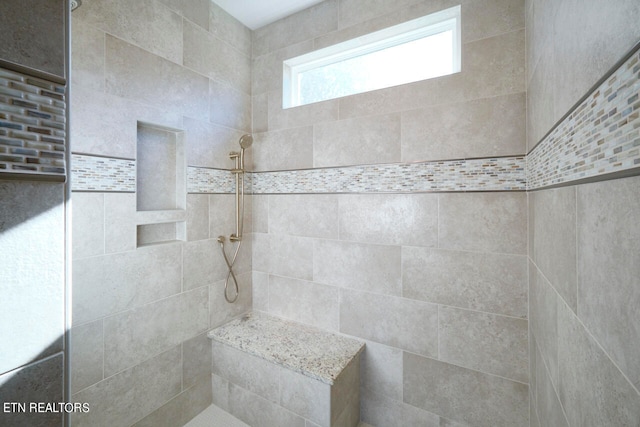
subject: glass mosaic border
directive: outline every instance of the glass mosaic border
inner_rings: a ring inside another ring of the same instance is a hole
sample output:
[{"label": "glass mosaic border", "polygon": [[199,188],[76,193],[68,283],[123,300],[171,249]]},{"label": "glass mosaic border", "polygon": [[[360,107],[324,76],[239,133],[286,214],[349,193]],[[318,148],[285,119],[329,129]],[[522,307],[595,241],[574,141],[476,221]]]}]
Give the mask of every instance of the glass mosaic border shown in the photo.
[{"label": "glass mosaic border", "polygon": [[640,50],[636,50],[633,54],[566,116],[527,156],[527,187],[532,190],[629,170],[640,166]]},{"label": "glass mosaic border", "polygon": [[71,163],[71,173],[72,175],[71,186],[72,191],[93,191],[116,192],[136,192],[136,165],[135,160],[131,160],[75,154],[72,154]]},{"label": "glass mosaic border", "polygon": [[525,162],[524,156],[514,157],[460,160],[397,164],[386,164],[271,172],[256,172],[252,174],[252,190],[253,194],[290,193],[377,193],[384,192],[403,193],[426,192],[477,191],[522,191],[526,189]]},{"label": "glass mosaic border", "polygon": [[[249,194],[322,193],[438,192],[465,191],[522,191],[526,190],[525,161],[524,156],[513,157],[441,161],[404,164],[389,164],[283,171],[246,173],[245,191]],[[135,192],[135,179],[136,167],[135,160],[125,160],[74,154],[72,158],[72,191],[85,191]],[[229,170],[195,167],[187,167],[187,193],[235,193],[235,177]]]},{"label": "glass mosaic border", "polygon": [[[228,170],[198,167],[187,167],[187,193],[235,193],[235,176]],[[245,192],[251,193],[250,183],[251,174],[247,174],[245,181]]]},{"label": "glass mosaic border", "polygon": [[[72,154],[71,165],[72,180],[71,185],[72,191],[136,192],[136,159],[122,159],[81,154]],[[235,193],[235,180],[232,173],[228,170],[194,167],[187,167],[187,193]],[[250,193],[250,179],[246,179],[246,193]]]},{"label": "glass mosaic border", "polygon": [[66,89],[65,85],[2,68],[0,68],[0,176],[34,178],[45,180],[64,181],[66,177],[66,133],[67,129],[66,116]]}]

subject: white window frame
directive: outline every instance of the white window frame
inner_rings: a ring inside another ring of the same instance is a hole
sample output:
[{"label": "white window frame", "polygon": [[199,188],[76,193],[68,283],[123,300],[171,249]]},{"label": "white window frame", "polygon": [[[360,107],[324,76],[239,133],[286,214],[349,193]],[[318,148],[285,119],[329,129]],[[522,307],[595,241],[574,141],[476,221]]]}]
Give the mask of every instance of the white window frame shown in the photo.
[{"label": "white window frame", "polygon": [[298,77],[300,73],[356,57],[431,36],[446,31],[453,31],[452,48],[453,55],[452,74],[461,71],[461,8],[460,5],[419,18],[334,45],[283,61],[283,109],[304,105],[300,103],[299,94],[300,90]]}]

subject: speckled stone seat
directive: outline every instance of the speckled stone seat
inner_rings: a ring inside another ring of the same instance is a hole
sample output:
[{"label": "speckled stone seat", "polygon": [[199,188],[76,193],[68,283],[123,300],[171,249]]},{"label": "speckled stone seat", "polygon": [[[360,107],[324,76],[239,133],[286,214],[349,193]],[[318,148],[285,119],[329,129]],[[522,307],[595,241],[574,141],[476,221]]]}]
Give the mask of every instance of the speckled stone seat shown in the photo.
[{"label": "speckled stone seat", "polygon": [[317,425],[323,427],[356,427],[359,420],[359,356],[365,344],[353,339],[290,321],[258,313],[253,313],[232,321],[209,332],[213,348],[214,403],[252,426],[278,426]]}]

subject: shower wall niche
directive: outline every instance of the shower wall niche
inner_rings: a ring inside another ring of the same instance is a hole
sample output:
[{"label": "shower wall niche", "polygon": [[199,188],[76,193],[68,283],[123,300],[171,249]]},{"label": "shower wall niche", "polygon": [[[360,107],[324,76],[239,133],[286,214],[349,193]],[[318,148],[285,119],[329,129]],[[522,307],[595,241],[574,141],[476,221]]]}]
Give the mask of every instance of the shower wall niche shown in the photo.
[{"label": "shower wall niche", "polygon": [[184,145],[184,131],[150,123],[138,122],[137,131],[136,190],[137,228],[137,246],[182,240],[186,240],[186,165]]}]

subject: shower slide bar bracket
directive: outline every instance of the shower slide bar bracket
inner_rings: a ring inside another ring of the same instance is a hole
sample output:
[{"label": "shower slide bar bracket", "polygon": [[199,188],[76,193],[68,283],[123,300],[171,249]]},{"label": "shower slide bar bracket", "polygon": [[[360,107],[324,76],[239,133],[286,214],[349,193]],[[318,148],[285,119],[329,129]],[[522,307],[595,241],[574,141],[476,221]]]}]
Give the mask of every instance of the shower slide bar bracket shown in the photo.
[{"label": "shower slide bar bracket", "polygon": [[[252,136],[247,134],[242,136],[239,141],[240,147],[240,152],[231,152],[229,155],[230,159],[235,161],[235,167],[231,171],[235,176],[235,184],[236,228],[236,232],[229,236],[229,241],[237,244],[232,257],[228,258],[225,248],[226,236],[219,236],[217,240],[220,245],[223,257],[227,266],[228,270],[224,288],[224,294],[225,300],[229,303],[234,303],[237,299],[239,295],[239,287],[237,278],[233,268],[241,246],[242,240],[244,216],[244,175],[245,171],[244,162],[244,157],[245,149],[249,148],[253,142]],[[234,294],[230,298],[228,289],[230,280],[234,286]]]}]

